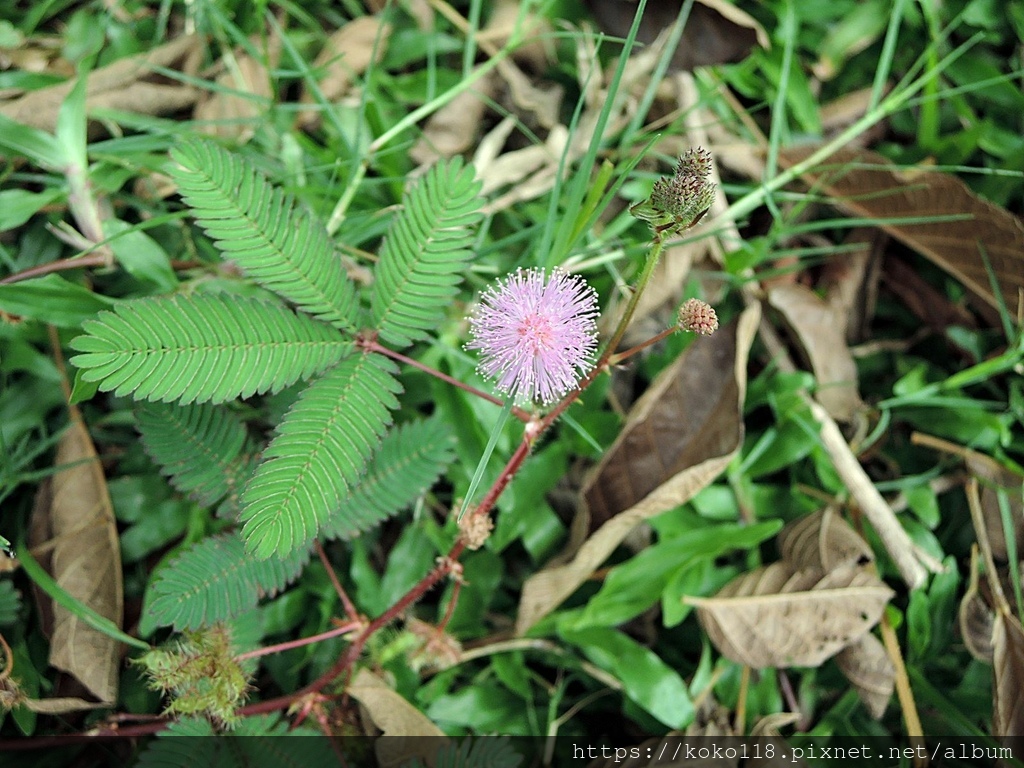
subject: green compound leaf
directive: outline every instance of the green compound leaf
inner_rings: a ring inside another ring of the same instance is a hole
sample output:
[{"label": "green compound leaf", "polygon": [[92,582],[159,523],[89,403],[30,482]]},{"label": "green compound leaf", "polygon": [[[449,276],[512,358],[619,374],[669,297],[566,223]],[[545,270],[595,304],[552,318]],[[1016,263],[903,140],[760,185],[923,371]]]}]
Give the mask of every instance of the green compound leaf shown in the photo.
[{"label": "green compound leaf", "polygon": [[294,197],[274,187],[246,161],[208,141],[194,139],[172,150],[171,155],[178,165],[169,169],[184,199],[193,210],[199,222],[227,257],[239,264],[253,279],[289,300],[305,311],[337,327],[351,330],[355,327],[358,308],[354,286],[347,277],[323,223],[298,204]]},{"label": "green compound leaf", "polygon": [[145,400],[193,402],[221,402],[268,391],[275,392],[300,379],[308,378],[337,362],[350,351],[352,344],[329,326],[275,304],[251,298],[202,293],[191,297],[151,298],[126,302],[82,324],[86,334],[73,339],[70,346],[81,353],[70,360],[81,370],[83,380],[100,382],[100,390]]},{"label": "green compound leaf", "polygon": [[322,732],[306,726],[293,727],[277,714],[242,717],[228,733],[219,733],[206,717],[183,717],[171,722],[152,739],[139,757],[137,768],[178,768],[195,765],[204,768],[306,768],[313,766],[320,768],[341,768],[344,764],[334,752],[332,740],[324,737]]},{"label": "green compound leaf", "polygon": [[159,403],[138,404],[135,412],[143,446],[175,488],[189,495],[201,505],[208,506],[241,487],[250,466],[245,456],[253,454],[255,449],[241,420],[229,408],[210,404],[191,404],[183,407]]},{"label": "green compound leaf", "polygon": [[373,354],[361,354],[345,359],[305,390],[279,426],[277,434],[264,453],[264,459],[243,493],[239,519],[244,522],[243,534],[249,551],[262,559],[275,554],[281,558],[308,546],[324,523],[356,484],[372,452],[376,449],[398,403],[394,395],[401,389],[394,377],[395,367],[387,358]]},{"label": "green compound leaf", "polygon": [[172,625],[177,630],[193,630],[235,617],[255,607],[261,597],[274,595],[299,575],[309,558],[308,550],[296,552],[284,559],[275,558],[256,560],[246,553],[243,541],[236,532],[207,538],[193,545],[159,570],[146,595],[147,621],[156,626]]},{"label": "green compound leaf", "polygon": [[389,432],[370,461],[356,491],[343,498],[338,507],[323,524],[321,534],[328,538],[351,538],[382,522],[406,508],[422,493],[433,484],[444,469],[454,458],[453,448],[454,438],[447,426],[439,419],[427,419],[403,425]]},{"label": "green compound leaf", "polygon": [[373,319],[380,337],[395,347],[403,347],[427,337],[437,326],[456,293],[466,261],[471,257],[472,229],[480,219],[483,200],[478,195],[481,185],[475,178],[472,166],[463,166],[460,158],[434,166],[404,199],[404,208],[394,221],[384,242],[376,269],[372,298]]}]

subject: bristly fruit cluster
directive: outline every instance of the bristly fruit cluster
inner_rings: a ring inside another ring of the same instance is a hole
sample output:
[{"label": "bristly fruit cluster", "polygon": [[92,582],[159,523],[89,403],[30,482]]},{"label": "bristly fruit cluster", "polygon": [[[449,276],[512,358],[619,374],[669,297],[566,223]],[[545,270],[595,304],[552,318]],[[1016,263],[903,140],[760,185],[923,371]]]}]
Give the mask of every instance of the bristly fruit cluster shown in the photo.
[{"label": "bristly fruit cluster", "polygon": [[672,177],[660,179],[655,183],[649,198],[632,206],[630,210],[634,216],[648,222],[657,237],[676,235],[696,225],[709,209],[714,199],[716,185],[708,181],[712,167],[711,154],[703,148],[689,149],[680,157]]}]

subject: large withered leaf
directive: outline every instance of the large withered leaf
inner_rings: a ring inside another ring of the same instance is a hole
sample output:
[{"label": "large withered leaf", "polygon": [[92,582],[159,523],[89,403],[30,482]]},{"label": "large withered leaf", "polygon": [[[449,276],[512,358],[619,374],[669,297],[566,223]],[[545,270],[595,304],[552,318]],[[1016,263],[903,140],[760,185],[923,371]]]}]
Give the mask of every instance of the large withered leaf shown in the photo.
[{"label": "large withered leaf", "polygon": [[834,509],[829,507],[790,522],[778,535],[777,540],[782,558],[798,570],[807,569],[824,573],[848,565],[862,565],[874,560],[874,554],[868,545]]},{"label": "large withered leaf", "polygon": [[858,392],[856,366],[845,340],[844,322],[839,310],[826,303],[809,288],[799,284],[783,284],[772,287],[768,294],[769,304],[780,312],[809,362],[817,384],[815,396],[828,413],[838,420],[848,422],[863,405]]},{"label": "large withered leaf", "polygon": [[895,669],[881,641],[870,632],[840,651],[835,658],[837,665],[857,691],[858,695],[865,707],[874,719],[880,719],[884,713],[895,687]]},{"label": "large withered leaf", "polygon": [[[49,567],[53,579],[70,595],[121,627],[123,618],[123,590],[120,551],[115,519],[103,471],[87,429],[77,409],[71,406],[71,424],[58,443],[55,464],[60,469],[42,486],[33,513],[33,530],[46,532],[53,544]],[[117,696],[120,652],[119,644],[107,635],[89,626],[59,604],[52,604],[53,628],[49,660],[52,665],[71,674],[102,702],[113,702]]]},{"label": "large withered leaf", "polygon": [[742,409],[745,395],[747,358],[761,314],[756,305],[745,310],[738,320],[710,336],[697,339],[677,361],[662,372],[631,410],[621,434],[585,482],[583,493],[585,507],[573,525],[583,538],[596,529],[577,549],[570,543],[571,562],[537,572],[524,585],[515,629],[521,634],[572,594],[640,522],[689,501],[727,466],[743,442]]},{"label": "large withered leaf", "polygon": [[[196,56],[201,50],[201,37],[186,34],[148,52],[120,59],[89,74],[86,89],[87,110],[102,108],[151,115],[168,114],[193,105],[201,93],[198,89],[154,73],[157,68],[178,68],[191,75]],[[0,104],[0,113],[20,123],[51,132],[55,129],[58,111],[75,83],[71,81],[32,91],[16,99]]]},{"label": "large withered leaf", "polygon": [[[364,668],[359,670],[346,692],[361,704],[365,713],[376,727],[386,736],[445,737],[444,732],[435,725],[420,711],[373,673]],[[376,739],[374,743],[379,765],[383,768],[402,765],[417,757],[424,761],[432,761],[443,739],[401,738],[397,739]]]},{"label": "large withered leaf", "polygon": [[[992,307],[998,307],[984,263],[987,257],[999,283],[1006,304],[1014,314],[1018,304],[1018,292],[1024,288],[1024,224],[1006,210],[977,196],[955,176],[935,171],[901,170],[879,154],[865,150],[843,149],[832,155],[828,163],[803,175],[834,198],[838,206],[854,215],[877,219],[884,230],[955,276]],[[778,157],[781,165],[789,167],[809,157],[818,146],[802,146],[783,150]],[[900,220],[942,217],[932,222],[905,223]]]},{"label": "large withered leaf", "polygon": [[1024,687],[1024,631],[1018,618],[1000,611],[995,618],[992,641],[993,651],[993,734],[997,736],[1024,736],[1024,696],[1020,695]]},{"label": "large withered leaf", "polygon": [[818,579],[816,573],[793,572],[786,563],[782,562],[741,575],[730,582],[713,598],[685,598],[687,603],[696,606],[699,620],[718,651],[734,661],[756,668],[770,667],[817,666],[866,633],[877,623],[893,591],[875,576],[860,568],[847,565]]},{"label": "large withered leaf", "polygon": [[662,501],[661,512],[683,502],[667,483],[679,480],[680,473],[712,458],[722,457],[734,450],[742,436],[741,408],[745,390],[745,370],[738,370],[739,361],[745,362],[753,336],[755,315],[748,309],[742,320],[707,337],[698,337],[678,360],[658,377],[630,411],[621,433],[585,480],[582,495],[590,515],[590,530],[642,502],[654,502],[647,497],[653,494]]}]

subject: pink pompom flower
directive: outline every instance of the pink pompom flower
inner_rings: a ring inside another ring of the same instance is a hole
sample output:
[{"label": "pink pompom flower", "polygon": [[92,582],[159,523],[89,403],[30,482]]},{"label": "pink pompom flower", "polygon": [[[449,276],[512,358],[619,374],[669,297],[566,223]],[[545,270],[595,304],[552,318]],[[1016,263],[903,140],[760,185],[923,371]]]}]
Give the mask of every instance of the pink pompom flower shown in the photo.
[{"label": "pink pompom flower", "polygon": [[529,401],[551,404],[575,388],[592,366],[592,357],[597,345],[597,294],[582,277],[555,269],[547,280],[543,269],[532,268],[515,272],[485,291],[470,319],[471,340],[465,348],[480,351],[479,374],[496,380],[496,388],[520,402]]}]

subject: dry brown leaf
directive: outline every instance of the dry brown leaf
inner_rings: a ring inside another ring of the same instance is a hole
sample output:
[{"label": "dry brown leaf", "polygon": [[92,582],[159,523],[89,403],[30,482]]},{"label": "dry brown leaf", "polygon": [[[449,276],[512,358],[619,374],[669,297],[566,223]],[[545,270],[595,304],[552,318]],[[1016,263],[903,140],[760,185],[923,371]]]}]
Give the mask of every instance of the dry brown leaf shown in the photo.
[{"label": "dry brown leaf", "polygon": [[[314,62],[314,68],[325,73],[319,80],[320,91],[327,101],[337,101],[347,93],[354,79],[366,71],[371,64],[379,62],[386,51],[392,27],[377,16],[362,16],[348,22],[333,33]],[[319,119],[319,113],[313,109],[299,114],[299,124],[304,127],[317,123]],[[300,102],[309,104],[314,103],[313,95],[304,92]]]},{"label": "dry brown leaf", "polygon": [[[89,74],[86,89],[87,110],[102,108],[151,115],[162,115],[191,107],[199,97],[199,90],[154,74],[153,69],[157,67],[181,69],[192,75],[196,56],[201,52],[201,40],[198,36],[190,35],[180,37],[149,52],[121,59]],[[0,113],[18,122],[49,132],[55,131],[57,112],[74,85],[74,80],[30,92],[19,98],[0,105]]]},{"label": "dry brown leaf", "polygon": [[845,520],[830,507],[791,521],[778,535],[777,540],[782,558],[798,570],[811,569],[823,574],[847,565],[862,565],[874,561],[874,554],[868,545]]},{"label": "dry brown leaf", "polygon": [[979,592],[979,573],[980,563],[976,546],[972,551],[969,586],[960,602],[958,614],[958,621],[962,639],[972,656],[987,663],[992,663],[993,655],[992,641],[995,613]]},{"label": "dry brown leaf", "polygon": [[859,697],[872,717],[878,721],[883,715],[895,688],[895,669],[881,641],[869,632],[856,641],[839,652],[835,658],[839,668],[856,689]]},{"label": "dry brown leaf", "polygon": [[981,509],[986,533],[993,557],[1004,562],[1008,559],[1007,548],[999,502],[999,490],[1005,491],[1008,497],[1011,520],[1014,524],[1014,534],[1017,552],[1024,552],[1024,497],[1022,493],[1023,476],[1007,468],[987,455],[946,440],[922,433],[914,432],[910,440],[917,445],[925,445],[943,452],[961,456],[971,474],[979,481]]},{"label": "dry brown leaf", "polygon": [[[671,66],[676,69],[691,70],[695,67],[741,60],[747,56],[755,44],[769,48],[769,38],[761,25],[750,16],[730,3],[719,0],[698,0],[692,7],[678,46],[672,57]],[[637,4],[628,0],[587,0],[586,4],[602,28],[616,36],[625,37],[631,28]],[[643,43],[651,44],[663,30],[674,24],[683,6],[683,0],[660,0],[648,5],[640,23],[636,39]]]},{"label": "dry brown leaf", "polygon": [[[59,441],[55,461],[58,471],[41,486],[33,513],[35,531],[43,531],[53,545],[49,558],[49,571],[57,583],[72,596],[121,628],[123,617],[123,587],[118,533],[104,475],[87,429],[77,409],[71,405],[71,424]],[[102,702],[113,702],[117,695],[120,658],[119,643],[105,634],[87,625],[62,606],[52,604],[53,626],[49,661],[52,665],[71,674]]]},{"label": "dry brown leaf", "polygon": [[[273,95],[270,83],[270,76],[262,61],[240,52],[235,54],[235,66],[228,66],[215,80],[220,89],[205,93],[194,112],[194,119],[204,124],[200,128],[213,136],[236,139],[241,142],[248,141],[255,132],[256,120],[264,111]],[[250,94],[245,97],[237,92]]]},{"label": "dry brown leaf", "polygon": [[[954,275],[991,307],[999,306],[991,289],[982,252],[986,255],[997,278],[1007,307],[1015,314],[1024,284],[1024,224],[1006,210],[976,195],[960,179],[945,173],[914,169],[902,170],[880,155],[871,151],[843,149],[833,154],[827,164],[804,174],[805,178],[836,199],[836,205],[854,215],[879,219],[881,227],[891,235]],[[805,146],[782,150],[779,164],[789,167],[809,157],[819,147]],[[885,223],[886,219],[908,218],[941,217],[947,220],[911,224]]]},{"label": "dry brown leaf", "polygon": [[422,713],[388,685],[385,681],[363,668],[357,674],[346,691],[363,706],[375,726],[388,736],[446,736],[443,732]]},{"label": "dry brown leaf", "polygon": [[[808,588],[809,574],[791,572],[785,563],[776,563],[740,576],[729,583],[713,598],[684,598],[687,603],[696,606],[699,621],[718,650],[730,660],[756,668],[772,667],[817,666],[866,633],[877,623],[893,591],[875,576],[863,570],[848,566],[827,574]],[[783,581],[787,571],[791,576]]]},{"label": "dry brown leaf", "polygon": [[467,151],[474,145],[486,107],[486,101],[494,95],[493,77],[483,77],[474,88],[460,93],[454,99],[431,116],[425,125],[421,136],[410,151],[410,157],[419,165],[428,165],[440,158],[450,158]]},{"label": "dry brown leaf", "polygon": [[1020,695],[1024,687],[1024,630],[1018,618],[1000,611],[996,616],[992,634],[993,656],[993,736],[1024,736],[1024,696]]},{"label": "dry brown leaf", "polygon": [[888,240],[884,234],[870,228],[856,228],[850,232],[844,240],[844,247],[853,250],[847,250],[842,258],[829,259],[824,265],[820,285],[825,290],[825,298],[841,322],[843,335],[848,343],[856,343],[867,337],[871,317],[875,315],[881,259],[880,241]]},{"label": "dry brown leaf", "polygon": [[37,700],[29,699],[20,702],[20,705],[36,713],[52,715],[56,715],[85,710],[102,708],[110,706],[106,703],[89,702],[80,698],[72,697],[61,697],[59,698]]},{"label": "dry brown leaf", "polygon": [[639,522],[684,503],[709,484],[727,466],[743,442],[742,409],[745,395],[747,358],[761,314],[756,306],[749,308],[736,321],[709,337],[696,339],[678,361],[662,372],[632,409],[621,434],[586,482],[582,493],[590,515],[583,510],[574,523],[574,541],[570,543],[571,562],[537,572],[524,583],[515,632],[522,634],[574,592]]},{"label": "dry brown leaf", "polygon": [[807,287],[799,284],[789,284],[772,287],[767,295],[770,305],[780,312],[809,362],[817,383],[816,398],[833,418],[848,423],[863,406],[857,387],[857,369],[844,338],[844,322],[842,316]]}]

